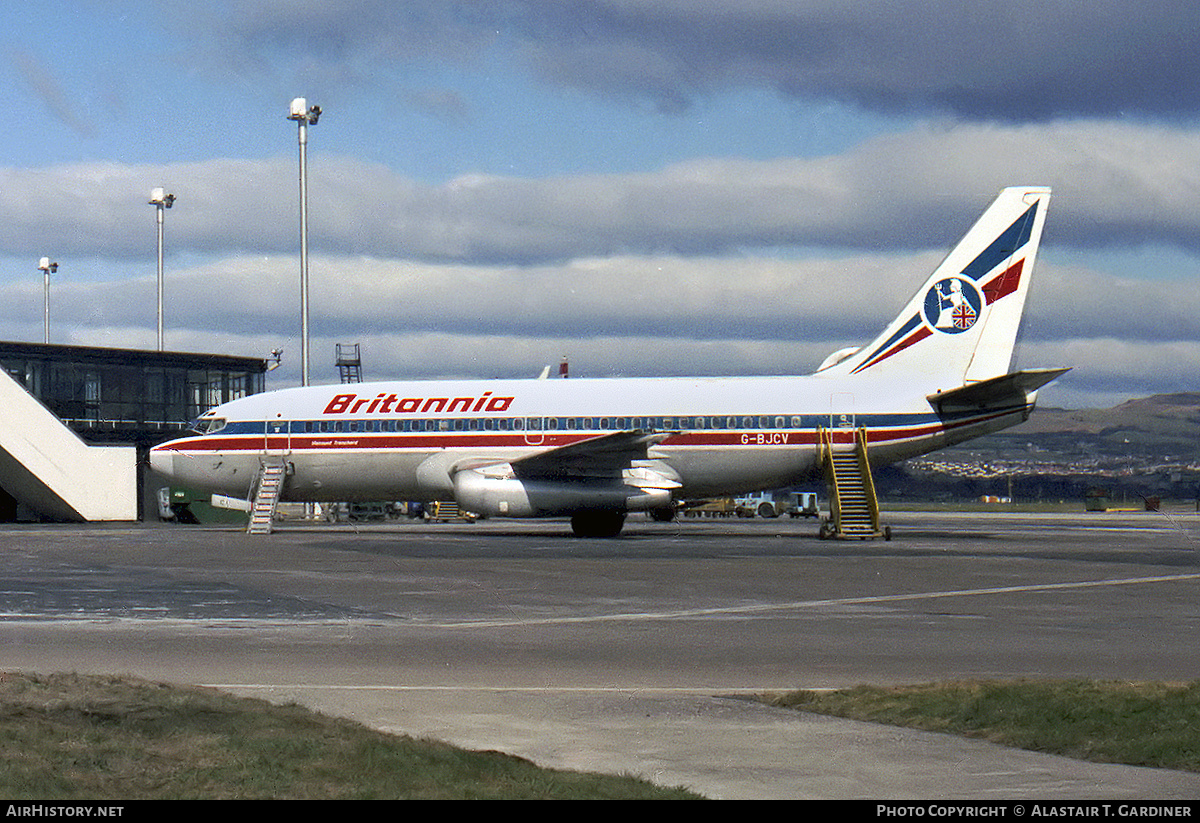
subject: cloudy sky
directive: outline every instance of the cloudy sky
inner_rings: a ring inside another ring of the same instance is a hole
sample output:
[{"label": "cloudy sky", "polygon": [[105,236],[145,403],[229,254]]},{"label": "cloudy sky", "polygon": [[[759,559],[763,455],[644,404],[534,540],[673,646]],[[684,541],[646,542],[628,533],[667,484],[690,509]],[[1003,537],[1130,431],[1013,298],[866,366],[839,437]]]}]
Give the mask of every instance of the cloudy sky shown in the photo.
[{"label": "cloudy sky", "polygon": [[48,0],[32,3],[3,2],[0,162],[0,340],[42,340],[41,255],[61,263],[51,288],[51,340],[84,345],[155,347],[155,222],[148,192],[160,184],[179,197],[166,219],[167,348],[258,356],[284,348],[271,388],[299,383],[297,133],[286,117],[290,99],[303,95],[325,111],[309,134],[313,382],[335,382],[334,343],[361,342],[367,379],[532,375],[567,355],[574,376],[809,373],[830,351],[872,339],[998,191],[1008,184],[1052,185],[1055,192],[1019,351],[1020,366],[1075,366],[1074,372],[1041,394],[1044,405],[1093,408],[1152,393],[1200,389],[1200,5],[1191,0],[934,0],[848,3],[843,0],[189,0]]}]

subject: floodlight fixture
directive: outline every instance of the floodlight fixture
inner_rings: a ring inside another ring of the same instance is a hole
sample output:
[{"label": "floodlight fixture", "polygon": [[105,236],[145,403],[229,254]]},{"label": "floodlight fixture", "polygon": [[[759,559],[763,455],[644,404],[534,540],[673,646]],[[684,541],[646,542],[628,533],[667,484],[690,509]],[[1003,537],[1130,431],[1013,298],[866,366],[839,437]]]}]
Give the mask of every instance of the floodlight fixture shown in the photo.
[{"label": "floodlight fixture", "polygon": [[322,112],[321,108],[316,105],[309,106],[306,99],[307,98],[299,97],[293,99],[290,105],[288,119],[314,125],[318,122],[319,117]]},{"label": "floodlight fixture", "polygon": [[176,199],[175,194],[165,194],[165,189],[162,187],[156,187],[152,189],[150,201],[150,204],[167,208],[171,208]]}]

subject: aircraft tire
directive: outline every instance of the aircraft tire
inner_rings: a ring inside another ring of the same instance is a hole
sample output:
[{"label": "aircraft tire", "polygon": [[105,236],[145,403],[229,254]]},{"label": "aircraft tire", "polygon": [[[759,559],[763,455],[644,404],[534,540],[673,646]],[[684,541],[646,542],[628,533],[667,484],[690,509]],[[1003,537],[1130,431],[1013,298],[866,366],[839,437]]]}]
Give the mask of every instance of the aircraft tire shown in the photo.
[{"label": "aircraft tire", "polygon": [[576,537],[609,538],[617,537],[621,532],[626,516],[625,512],[615,511],[585,511],[575,513],[571,520],[572,530]]},{"label": "aircraft tire", "polygon": [[656,522],[671,522],[675,520],[677,516],[677,510],[673,507],[667,507],[663,508],[650,510],[649,514],[652,520]]}]

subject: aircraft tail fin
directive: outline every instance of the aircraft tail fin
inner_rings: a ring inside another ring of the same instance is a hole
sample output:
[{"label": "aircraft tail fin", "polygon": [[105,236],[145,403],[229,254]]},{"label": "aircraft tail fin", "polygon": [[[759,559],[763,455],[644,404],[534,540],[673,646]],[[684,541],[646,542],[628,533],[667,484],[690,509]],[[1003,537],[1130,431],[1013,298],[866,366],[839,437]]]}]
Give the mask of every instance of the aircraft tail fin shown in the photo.
[{"label": "aircraft tail fin", "polygon": [[887,376],[899,374],[928,379],[929,391],[944,390],[1008,374],[1050,197],[1049,187],[1007,187],[929,277],[893,322],[870,344],[856,350],[844,350],[831,356],[816,373],[822,375],[856,375]]}]

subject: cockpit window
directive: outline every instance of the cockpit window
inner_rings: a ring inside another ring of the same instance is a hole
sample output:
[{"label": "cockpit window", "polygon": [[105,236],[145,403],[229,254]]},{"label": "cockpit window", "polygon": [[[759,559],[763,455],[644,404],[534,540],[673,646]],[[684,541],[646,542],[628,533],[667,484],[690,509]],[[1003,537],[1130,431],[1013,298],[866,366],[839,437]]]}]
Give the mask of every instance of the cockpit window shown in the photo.
[{"label": "cockpit window", "polygon": [[192,422],[191,429],[201,434],[211,434],[219,431],[227,426],[227,420],[223,418],[211,417],[201,417]]}]

